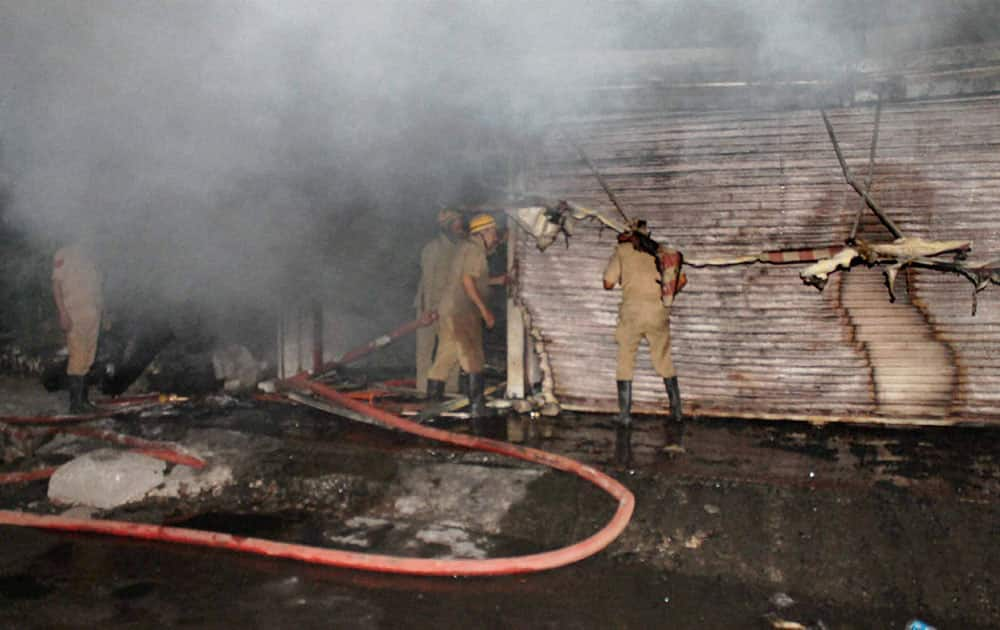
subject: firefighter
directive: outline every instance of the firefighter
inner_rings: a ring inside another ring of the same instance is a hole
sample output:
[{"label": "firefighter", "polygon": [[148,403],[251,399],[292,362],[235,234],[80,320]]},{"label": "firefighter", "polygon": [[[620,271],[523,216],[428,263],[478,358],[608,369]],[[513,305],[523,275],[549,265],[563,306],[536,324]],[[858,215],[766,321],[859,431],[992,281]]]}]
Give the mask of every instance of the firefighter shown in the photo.
[{"label": "firefighter", "polygon": [[615,336],[618,347],[616,376],[619,408],[619,435],[616,441],[616,459],[623,463],[630,457],[629,433],[631,424],[632,383],[635,357],[640,341],[644,338],[648,341],[653,368],[663,378],[670,405],[670,415],[664,423],[665,437],[664,453],[682,453],[683,428],[679,387],[670,352],[669,316],[674,296],[682,284],[683,278],[680,273],[681,256],[676,250],[657,244],[650,236],[645,221],[637,221],[632,228],[621,235],[604,272],[603,285],[607,291],[620,284],[623,290]]},{"label": "firefighter", "polygon": [[102,293],[102,277],[92,257],[93,238],[86,238],[64,247],[55,252],[53,262],[52,283],[54,298],[58,311],[60,325],[66,336],[69,357],[66,370],[69,389],[69,413],[74,414],[92,412],[95,408],[89,400],[86,378],[95,358],[103,306]]},{"label": "firefighter", "polygon": [[[449,277],[455,255],[464,236],[464,226],[461,214],[456,210],[445,208],[438,213],[437,220],[440,230],[436,238],[425,245],[421,252],[421,275],[414,303],[418,318],[425,318],[429,313],[438,311],[442,295]],[[444,396],[445,382],[428,380],[427,374],[432,362],[435,346],[439,341],[440,322],[436,319],[433,324],[418,329],[416,335],[416,377],[418,390],[426,390],[429,399],[440,400]],[[457,391],[458,368],[454,367],[447,377],[447,390]]]},{"label": "firefighter", "polygon": [[495,316],[486,304],[487,291],[491,285],[505,284],[506,276],[489,277],[487,257],[495,251],[499,238],[496,221],[490,214],[475,215],[469,222],[469,236],[461,245],[455,257],[453,267],[439,307],[440,325],[438,349],[429,373],[428,390],[432,387],[431,383],[442,382],[457,362],[466,374],[471,417],[478,418],[485,415],[485,405],[483,371],[485,360],[483,344],[483,323],[491,330],[495,324]]}]

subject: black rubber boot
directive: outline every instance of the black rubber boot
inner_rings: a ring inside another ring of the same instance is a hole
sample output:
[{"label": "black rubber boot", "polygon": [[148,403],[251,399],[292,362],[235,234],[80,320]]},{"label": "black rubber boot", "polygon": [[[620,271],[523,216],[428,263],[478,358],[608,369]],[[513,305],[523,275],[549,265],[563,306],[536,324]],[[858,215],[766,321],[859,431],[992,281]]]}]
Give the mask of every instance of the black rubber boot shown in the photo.
[{"label": "black rubber boot", "polygon": [[427,382],[426,399],[429,401],[444,401],[445,382],[440,380],[428,379]]},{"label": "black rubber boot", "polygon": [[68,414],[77,414],[81,412],[82,388],[82,378],[77,376],[68,376],[67,380],[69,397]]},{"label": "black rubber boot", "polygon": [[629,467],[631,462],[631,435],[632,431],[631,426],[616,425],[615,444],[615,461],[618,466]]},{"label": "black rubber boot", "polygon": [[684,453],[683,439],[684,427],[681,406],[681,399],[677,376],[663,379],[670,403],[670,417],[664,421],[664,427],[665,439],[663,452],[677,454]]},{"label": "black rubber boot", "polygon": [[632,419],[631,414],[632,392],[632,380],[617,380],[617,386],[619,413],[615,420],[616,425],[615,446],[615,461],[617,465],[626,467],[630,466],[631,454],[631,429]]},{"label": "black rubber boot", "polygon": [[96,410],[96,406],[92,404],[89,398],[89,386],[86,380],[86,377],[83,377],[82,380],[81,399],[81,403],[84,408],[89,412]]},{"label": "black rubber boot", "polygon": [[68,376],[69,399],[69,414],[83,414],[93,412],[96,408],[88,401],[88,394],[84,376],[72,376]]},{"label": "black rubber boot", "polygon": [[617,380],[617,385],[619,414],[616,419],[619,426],[626,427],[630,427],[632,422],[631,412],[632,396],[632,380]]},{"label": "black rubber boot", "polygon": [[484,386],[484,377],[482,373],[470,373],[467,378],[468,386],[468,397],[470,401],[469,412],[471,418],[481,418],[487,416],[487,408],[485,403]]}]

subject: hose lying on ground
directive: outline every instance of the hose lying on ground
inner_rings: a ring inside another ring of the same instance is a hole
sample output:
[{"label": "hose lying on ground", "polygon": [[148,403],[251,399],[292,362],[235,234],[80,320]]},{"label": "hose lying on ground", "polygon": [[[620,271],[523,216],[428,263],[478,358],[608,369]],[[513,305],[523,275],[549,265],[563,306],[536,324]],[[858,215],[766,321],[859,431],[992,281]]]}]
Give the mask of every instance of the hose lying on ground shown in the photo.
[{"label": "hose lying on ground", "polygon": [[[201,469],[205,467],[205,461],[186,453],[180,448],[170,443],[147,440],[102,429],[62,425],[46,429],[44,433],[52,434],[67,433],[92,438],[130,447],[131,451],[146,455],[166,462]],[[19,471],[0,474],[0,485],[29,482],[51,477],[57,468],[43,468],[30,471]],[[5,425],[5,418],[0,417],[0,433],[8,433],[17,437],[30,434],[26,430],[14,429]],[[46,424],[50,418],[42,417],[34,417],[35,424]]]},{"label": "hose lying on ground", "polygon": [[628,524],[634,508],[634,495],[620,483],[592,467],[563,456],[495,440],[459,434],[420,425],[350,398],[330,387],[300,375],[285,382],[288,387],[308,390],[339,405],[366,416],[385,426],[441,442],[510,456],[574,474],[594,484],[612,496],[618,503],[615,513],[604,527],[586,539],[560,549],[521,556],[486,559],[442,559],[402,557],[344,551],[198,530],[128,522],[47,516],[13,511],[0,511],[0,524],[34,527],[66,531],[107,534],[135,538],[204,546],[297,560],[324,565],[380,572],[416,575],[465,576],[485,576],[536,572],[564,566],[598,553],[614,540]]}]

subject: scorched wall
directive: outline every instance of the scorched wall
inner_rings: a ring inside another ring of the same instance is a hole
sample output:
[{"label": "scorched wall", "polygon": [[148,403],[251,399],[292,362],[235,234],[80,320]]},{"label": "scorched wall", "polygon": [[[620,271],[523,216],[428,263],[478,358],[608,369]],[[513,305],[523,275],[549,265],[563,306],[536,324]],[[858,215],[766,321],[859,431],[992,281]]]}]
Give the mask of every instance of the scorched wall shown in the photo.
[{"label": "scorched wall", "polygon": [[[1000,287],[992,285],[979,295],[978,314],[972,315],[972,284],[957,275],[914,269],[898,278],[896,303],[891,303],[879,269],[860,266],[834,274],[823,292],[803,284],[798,275],[803,265],[756,265],[686,268],[690,281],[672,309],[672,346],[686,413],[712,416],[901,423],[1000,423]],[[845,182],[818,109],[773,112],[613,113],[564,119],[553,128],[531,169],[531,188],[617,216],[598,182],[565,139],[574,138],[598,167],[630,214],[648,219],[655,237],[682,250],[688,259],[844,244],[859,208],[860,198]],[[907,236],[973,240],[972,260],[1000,259],[1000,96],[984,96],[932,101],[883,103],[872,195]],[[553,392],[564,408],[615,411],[615,320],[621,291],[602,291],[601,274],[615,242],[615,233],[582,223],[567,248],[560,242],[541,253],[523,232],[516,237],[517,295],[540,338],[554,379]],[[862,179],[866,173],[876,106],[869,104],[828,111],[849,165]],[[644,344],[640,350],[635,383],[635,408],[641,412],[666,412],[664,386],[652,370]],[[892,239],[867,209],[858,236],[875,242]]]}]

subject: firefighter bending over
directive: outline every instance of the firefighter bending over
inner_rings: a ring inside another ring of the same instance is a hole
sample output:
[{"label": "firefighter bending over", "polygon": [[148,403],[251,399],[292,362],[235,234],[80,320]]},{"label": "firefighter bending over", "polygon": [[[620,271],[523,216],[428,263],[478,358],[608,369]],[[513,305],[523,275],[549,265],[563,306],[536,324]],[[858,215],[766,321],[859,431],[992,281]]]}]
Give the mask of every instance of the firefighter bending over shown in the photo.
[{"label": "firefighter bending over", "polygon": [[95,408],[89,400],[86,378],[95,358],[102,312],[102,302],[101,275],[92,257],[93,240],[88,238],[60,249],[54,254],[52,279],[53,293],[59,316],[60,325],[66,336],[69,356],[66,370],[69,388],[69,413],[74,414],[92,412]]},{"label": "firefighter bending over", "polygon": [[469,237],[463,242],[455,256],[454,264],[439,307],[439,339],[437,352],[428,376],[428,391],[441,392],[446,378],[457,362],[467,375],[467,389],[470,402],[470,414],[474,419],[485,415],[485,404],[483,370],[485,362],[482,325],[492,329],[495,324],[495,316],[485,302],[490,285],[504,284],[506,276],[489,277],[487,257],[494,252],[500,240],[495,219],[490,214],[479,214],[469,221]]},{"label": "firefighter bending over", "polygon": [[665,439],[664,452],[683,452],[682,440],[683,428],[679,387],[670,352],[669,318],[674,296],[685,281],[680,272],[682,260],[679,251],[656,243],[650,236],[645,221],[637,221],[632,229],[621,234],[604,272],[603,285],[608,291],[620,283],[623,290],[615,336],[618,347],[616,376],[619,408],[616,459],[621,463],[626,463],[630,456],[629,432],[631,425],[632,383],[636,353],[641,340],[647,340],[654,369],[663,378],[670,405],[670,417],[664,421]]},{"label": "firefighter bending over", "polygon": [[[461,214],[456,210],[445,208],[438,213],[437,220],[440,230],[439,234],[422,249],[420,258],[421,272],[418,290],[414,303],[419,319],[439,310],[440,303],[452,270],[454,259],[464,236],[464,228]],[[428,381],[428,373],[434,354],[435,344],[439,342],[440,320],[435,320],[433,324],[419,328],[416,332],[416,374],[417,388],[422,391],[427,391],[428,398],[438,399],[443,397],[444,382],[433,382],[435,390],[430,389]],[[448,388],[451,392],[457,389],[458,370],[456,365],[447,377]],[[436,389],[439,384],[442,388],[441,392]]]}]

